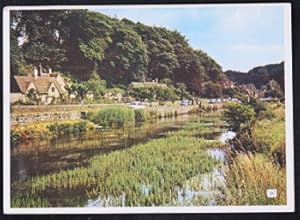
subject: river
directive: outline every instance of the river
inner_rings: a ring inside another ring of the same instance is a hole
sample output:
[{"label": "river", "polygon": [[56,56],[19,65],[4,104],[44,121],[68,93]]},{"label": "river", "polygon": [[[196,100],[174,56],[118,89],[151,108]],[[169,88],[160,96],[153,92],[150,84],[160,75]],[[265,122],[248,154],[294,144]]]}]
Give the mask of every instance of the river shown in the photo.
[{"label": "river", "polygon": [[[31,177],[43,175],[65,169],[71,169],[77,167],[87,166],[90,158],[98,154],[106,153],[117,150],[127,148],[133,145],[146,142],[152,139],[160,138],[166,136],[167,132],[178,130],[182,128],[186,123],[200,120],[198,115],[185,115],[179,117],[162,119],[136,127],[135,126],[124,129],[100,129],[77,136],[72,136],[59,138],[48,140],[36,140],[17,143],[12,147],[11,166],[11,181],[24,181]],[[193,204],[195,198],[200,197],[207,200],[209,205],[216,205],[215,197],[220,194],[219,188],[225,181],[223,170],[223,164],[225,167],[226,157],[226,153],[221,149],[208,149],[206,153],[210,157],[212,157],[221,162],[221,166],[217,166],[209,173],[187,180],[181,188],[175,187],[177,194],[175,204],[184,206]],[[65,200],[72,201],[72,204],[84,205],[87,207],[100,207],[111,203],[100,198],[87,201],[85,197],[80,195],[85,193],[84,192],[77,192],[78,198],[72,197],[73,193],[64,193]],[[211,135],[204,138],[217,140],[223,143],[235,137],[235,133],[224,129],[223,132],[217,134],[217,136]],[[145,196],[151,189],[151,185],[143,185]],[[202,187],[197,189],[191,187],[195,182]],[[126,194],[122,196],[121,200],[125,203]],[[46,194],[51,196],[51,191]],[[61,204],[62,207],[67,204]]]},{"label": "river", "polygon": [[167,118],[160,119],[150,123],[146,123],[141,126],[136,127],[134,126],[123,129],[99,129],[95,131],[86,133],[76,136],[72,136],[56,138],[49,140],[32,140],[16,143],[12,146],[11,157],[11,177],[12,181],[19,180],[23,181],[30,177],[47,174],[55,171],[87,165],[90,158],[96,154],[104,153],[120,149],[127,148],[135,144],[147,142],[149,140],[164,136],[166,132],[178,130],[186,123],[197,119],[197,116],[193,115],[184,115],[179,117]]}]

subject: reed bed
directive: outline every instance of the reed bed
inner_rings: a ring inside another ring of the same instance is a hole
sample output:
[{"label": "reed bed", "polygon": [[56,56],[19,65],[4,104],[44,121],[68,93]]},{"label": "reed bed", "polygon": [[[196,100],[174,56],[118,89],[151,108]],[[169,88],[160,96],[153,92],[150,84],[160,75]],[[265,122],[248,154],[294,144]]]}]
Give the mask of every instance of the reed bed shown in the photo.
[{"label": "reed bed", "polygon": [[90,120],[95,123],[105,127],[115,128],[122,127],[133,124],[135,121],[135,111],[126,107],[112,106],[110,106],[93,113],[89,116],[89,120]]},{"label": "reed bed", "polygon": [[[219,162],[205,154],[205,150],[209,148],[219,148],[222,144],[218,141],[208,141],[198,137],[196,131],[201,134],[201,129],[197,129],[196,124],[185,126],[184,131],[169,132],[165,138],[155,139],[143,144],[139,144],[134,146],[129,149],[122,150],[111,153],[94,156],[87,167],[80,167],[33,178],[24,183],[20,182],[15,182],[16,195],[19,195],[23,191],[29,192],[33,197],[41,195],[48,191],[54,192],[59,196],[61,191],[74,191],[84,188],[86,191],[86,197],[94,199],[100,197],[104,200],[110,200],[107,204],[111,205],[140,206],[145,206],[175,204],[177,196],[176,187],[182,187],[185,181],[195,176],[210,172]],[[119,198],[125,194],[125,201],[121,202]],[[199,127],[203,128],[203,124],[199,123]],[[51,203],[51,200],[49,200],[50,205],[56,205]],[[145,186],[148,190],[145,194]]]},{"label": "reed bed", "polygon": [[[228,205],[286,205],[286,170],[281,168],[273,163],[268,157],[263,154],[254,154],[245,155],[247,154],[242,154],[235,158],[234,163],[230,166],[230,170],[227,171],[226,180],[226,187],[223,188],[224,194],[221,204]],[[267,189],[277,189],[277,198],[267,198]]]},{"label": "reed bed", "polygon": [[[267,109],[255,122],[251,128],[251,135],[245,136],[243,142],[245,146],[247,144],[255,146],[251,152],[243,145],[244,151],[245,152],[237,154],[230,159],[229,168],[225,171],[226,175],[226,186],[222,188],[223,192],[223,196],[220,200],[220,204],[229,205],[286,205],[286,180],[285,157],[285,132],[284,109],[284,105],[280,103],[270,103],[267,105]],[[277,198],[268,198],[267,193],[268,189],[277,189]]]}]

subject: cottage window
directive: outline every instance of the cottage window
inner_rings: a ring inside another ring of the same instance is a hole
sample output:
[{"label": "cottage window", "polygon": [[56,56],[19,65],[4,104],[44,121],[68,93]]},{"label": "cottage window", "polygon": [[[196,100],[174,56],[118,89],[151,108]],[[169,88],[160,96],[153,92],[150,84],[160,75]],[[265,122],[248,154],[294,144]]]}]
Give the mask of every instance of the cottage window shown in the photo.
[{"label": "cottage window", "polygon": [[55,92],[55,88],[53,86],[51,89],[52,92]]}]

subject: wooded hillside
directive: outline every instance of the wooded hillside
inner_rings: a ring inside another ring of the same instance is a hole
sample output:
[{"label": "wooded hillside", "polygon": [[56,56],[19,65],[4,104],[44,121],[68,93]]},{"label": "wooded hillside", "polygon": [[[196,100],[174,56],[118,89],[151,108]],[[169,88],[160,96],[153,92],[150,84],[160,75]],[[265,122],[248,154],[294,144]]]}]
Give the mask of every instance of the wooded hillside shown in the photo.
[{"label": "wooded hillside", "polygon": [[106,81],[109,88],[119,84],[126,85],[133,81],[149,81],[157,78],[160,82],[176,85],[176,83],[185,83],[188,90],[196,95],[204,95],[215,93],[220,93],[219,81],[225,78],[222,68],[216,61],[201,50],[192,48],[187,39],[181,33],[161,27],[148,26],[138,22],[136,23],[126,19],[119,20],[100,13],[86,10],[62,10],[48,11],[16,11],[11,14],[11,69],[12,75],[26,75],[36,66],[40,64],[45,68],[49,67],[56,71],[61,71],[81,80],[87,80],[94,70]]},{"label": "wooded hillside", "polygon": [[284,62],[279,63],[281,64],[271,64],[269,65],[256,67],[248,71],[247,73],[243,72],[234,71],[230,70],[225,72],[225,74],[229,80],[233,81],[239,84],[244,84],[253,83],[256,87],[257,88],[261,88],[261,86],[266,85],[270,80],[274,80],[279,84],[282,89],[284,89]]}]

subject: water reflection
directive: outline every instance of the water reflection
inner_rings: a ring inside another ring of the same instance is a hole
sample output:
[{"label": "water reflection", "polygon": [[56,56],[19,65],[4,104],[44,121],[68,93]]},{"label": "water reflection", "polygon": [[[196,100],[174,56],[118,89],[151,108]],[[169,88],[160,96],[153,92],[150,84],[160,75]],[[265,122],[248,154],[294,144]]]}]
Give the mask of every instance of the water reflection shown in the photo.
[{"label": "water reflection", "polygon": [[166,132],[178,130],[186,123],[197,119],[196,115],[185,115],[174,118],[164,118],[150,123],[146,123],[139,127],[134,127],[134,126],[121,129],[101,129],[76,136],[69,136],[47,140],[27,140],[23,142],[13,144],[11,152],[11,175],[12,181],[19,180],[23,181],[32,176],[47,174],[59,170],[73,168],[77,166],[84,166],[88,164],[88,160],[96,154],[108,152],[129,147],[135,144],[147,142],[148,140],[165,136]]}]

